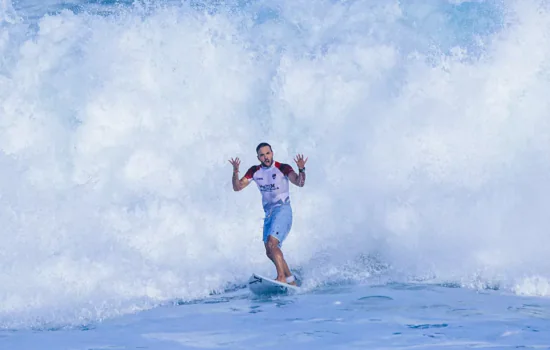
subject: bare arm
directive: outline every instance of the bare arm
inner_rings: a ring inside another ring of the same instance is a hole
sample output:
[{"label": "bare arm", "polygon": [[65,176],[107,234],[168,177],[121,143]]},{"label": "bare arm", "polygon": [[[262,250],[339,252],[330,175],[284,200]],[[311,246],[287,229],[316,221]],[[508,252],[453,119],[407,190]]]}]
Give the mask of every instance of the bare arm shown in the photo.
[{"label": "bare arm", "polygon": [[299,171],[298,175],[295,171],[291,171],[288,175],[289,180],[295,185],[299,187],[303,187],[305,183],[306,176],[305,171],[305,165],[307,161],[307,157],[305,160],[303,156],[304,155],[297,155],[295,159],[295,161]]},{"label": "bare arm", "polygon": [[244,177],[242,177],[239,181],[238,175],[238,171],[234,171],[233,173],[232,180],[233,190],[235,191],[239,191],[245,188],[250,182],[248,178]]},{"label": "bare arm", "polygon": [[290,182],[299,187],[303,187],[305,183],[305,177],[306,179],[305,171],[297,173],[293,171],[288,175]]},{"label": "bare arm", "polygon": [[243,177],[239,180],[238,176],[239,172],[240,161],[238,157],[237,158],[229,160],[229,161],[233,166],[232,186],[234,191],[239,191],[245,188],[249,183],[249,179],[245,177]]}]

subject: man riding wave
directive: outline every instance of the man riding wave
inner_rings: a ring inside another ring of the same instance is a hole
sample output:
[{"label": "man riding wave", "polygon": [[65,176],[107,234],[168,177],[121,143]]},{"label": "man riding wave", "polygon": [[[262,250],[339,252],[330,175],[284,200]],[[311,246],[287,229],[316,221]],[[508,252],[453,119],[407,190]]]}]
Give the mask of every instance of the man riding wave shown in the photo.
[{"label": "man riding wave", "polygon": [[289,234],[292,224],[292,209],[290,203],[289,182],[299,187],[303,187],[305,183],[305,164],[308,160],[302,155],[297,155],[294,160],[298,168],[298,174],[290,165],[274,161],[272,147],[267,143],[261,143],[256,147],[257,157],[261,164],[250,167],[244,176],[239,180],[239,171],[240,161],[238,157],[229,161],[233,166],[232,182],[234,191],[241,191],[252,181],[256,182],[262,196],[262,203],[265,214],[263,232],[263,240],[266,250],[266,254],[275,265],[277,272],[277,281],[296,285],[295,278],[290,271],[281,250],[283,242]]}]

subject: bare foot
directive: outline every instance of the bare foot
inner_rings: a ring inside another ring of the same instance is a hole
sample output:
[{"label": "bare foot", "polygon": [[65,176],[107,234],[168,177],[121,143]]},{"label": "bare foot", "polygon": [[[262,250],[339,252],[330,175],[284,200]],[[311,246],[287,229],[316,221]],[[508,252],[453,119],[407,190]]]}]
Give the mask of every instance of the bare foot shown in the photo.
[{"label": "bare foot", "polygon": [[294,280],[290,282],[287,282],[286,278],[278,279],[277,278],[273,280],[280,282],[281,283],[292,285],[295,286],[297,286],[296,281]]}]

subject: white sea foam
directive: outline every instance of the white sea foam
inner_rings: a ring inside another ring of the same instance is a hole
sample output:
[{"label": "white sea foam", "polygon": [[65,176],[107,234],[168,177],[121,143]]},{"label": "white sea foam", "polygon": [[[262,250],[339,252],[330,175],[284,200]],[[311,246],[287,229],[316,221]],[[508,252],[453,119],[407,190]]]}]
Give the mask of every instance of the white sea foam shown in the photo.
[{"label": "white sea foam", "polygon": [[276,160],[293,164],[292,157],[299,152],[309,157],[307,183],[303,189],[291,188],[295,222],[284,251],[292,267],[300,266],[310,285],[342,279],[364,280],[384,269],[391,277],[449,281],[475,287],[495,284],[520,294],[548,295],[549,206],[547,175],[550,168],[549,100],[550,14],[540,1],[523,1],[500,7],[493,3],[428,1],[406,4],[372,1],[332,2],[277,1],[226,7],[169,4],[158,9],[129,7],[109,16],[64,10],[40,18],[37,23],[13,23],[0,28],[0,165],[0,325],[5,327],[36,322],[68,323],[105,317],[176,298],[192,299],[246,280],[250,272],[273,273],[260,241],[263,214],[255,185],[238,194],[231,191],[229,158],[239,156],[243,162],[241,174],[256,161],[253,148],[263,140],[273,144]]}]

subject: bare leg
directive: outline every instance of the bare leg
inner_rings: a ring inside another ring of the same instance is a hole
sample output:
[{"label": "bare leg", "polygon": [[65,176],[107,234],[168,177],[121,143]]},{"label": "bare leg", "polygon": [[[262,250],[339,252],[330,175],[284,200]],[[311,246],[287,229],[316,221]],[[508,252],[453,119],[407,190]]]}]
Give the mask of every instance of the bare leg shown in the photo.
[{"label": "bare leg", "polygon": [[[286,277],[290,277],[292,275],[282,253],[281,249],[278,246],[279,241],[277,239],[270,235],[266,244],[265,242],[266,254],[272,261],[275,265],[277,272],[277,276],[276,280],[283,283],[287,283],[286,281]],[[295,285],[297,282],[292,282],[289,284]]]}]

